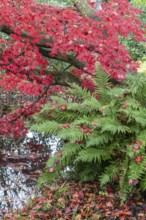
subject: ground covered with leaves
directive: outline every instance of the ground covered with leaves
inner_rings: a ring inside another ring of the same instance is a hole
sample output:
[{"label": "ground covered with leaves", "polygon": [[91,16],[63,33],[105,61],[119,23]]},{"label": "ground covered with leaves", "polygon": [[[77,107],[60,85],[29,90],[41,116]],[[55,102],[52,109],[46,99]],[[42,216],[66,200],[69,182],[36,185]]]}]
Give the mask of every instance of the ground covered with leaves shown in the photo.
[{"label": "ground covered with leaves", "polygon": [[50,187],[45,187],[42,195],[37,197],[33,200],[20,212],[16,212],[5,217],[4,220],[28,220],[65,220],[96,220],[100,219],[115,220],[142,220],[146,219],[146,201],[143,194],[142,196],[139,192],[135,192],[135,194],[129,195],[125,201],[121,203],[122,195],[114,193],[114,189],[109,186],[101,190],[98,183],[85,183],[73,182],[71,183],[66,183],[59,186]]}]

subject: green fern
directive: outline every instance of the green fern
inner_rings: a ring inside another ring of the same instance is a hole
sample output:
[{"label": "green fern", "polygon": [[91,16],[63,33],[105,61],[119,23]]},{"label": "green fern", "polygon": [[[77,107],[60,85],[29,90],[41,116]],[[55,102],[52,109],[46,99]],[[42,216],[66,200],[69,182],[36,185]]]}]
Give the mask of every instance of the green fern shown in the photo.
[{"label": "green fern", "polygon": [[141,187],[140,187],[144,192],[146,189],[146,174],[141,182]]},{"label": "green fern", "polygon": [[102,160],[106,160],[110,158],[110,149],[107,148],[106,150],[106,148],[102,149],[97,149],[92,147],[91,149],[91,147],[80,151],[78,155],[75,160],[75,163],[80,161],[85,162],[96,163],[98,163],[96,162],[101,163]]},{"label": "green fern", "polygon": [[80,87],[80,86],[74,83],[69,85],[72,87],[68,90],[68,92],[69,94],[74,97],[81,99],[87,99],[91,97],[91,95],[89,91],[87,90],[89,89],[84,88],[84,89]]},{"label": "green fern", "polygon": [[117,133],[117,134],[122,133],[130,133],[131,131],[128,126],[123,125],[120,123],[119,123],[117,119],[113,118],[110,118],[106,117],[102,119],[101,119],[100,123],[102,124],[101,127],[101,132],[104,133],[105,131],[109,132],[113,135]]},{"label": "green fern", "polygon": [[83,148],[83,145],[75,144],[73,144],[69,143],[65,145],[62,152],[63,152],[63,156],[62,159],[64,162],[64,164],[68,164],[72,159],[73,157],[74,159],[77,155],[79,151],[80,152]]},{"label": "green fern", "polygon": [[59,133],[57,132],[59,128],[59,124],[57,122],[53,121],[45,121],[47,122],[40,123],[36,125],[35,123],[32,127],[32,129],[35,131],[42,132],[44,134],[53,135],[51,134],[55,134]]},{"label": "green fern", "polygon": [[75,126],[70,126],[69,128],[65,128],[60,130],[57,135],[59,136],[57,137],[64,139],[64,140],[68,140],[72,143],[74,143],[76,141],[80,141],[84,140],[84,139],[87,135],[82,132]]},{"label": "green fern", "polygon": [[96,87],[97,89],[101,88],[105,88],[108,87],[108,89],[111,85],[110,81],[110,77],[106,74],[108,73],[104,71],[103,70],[100,64],[98,63],[96,63],[96,69],[98,73],[97,75],[96,73],[95,80]]},{"label": "green fern", "polygon": [[[65,143],[62,149],[62,155],[58,166],[54,165],[58,154],[56,154],[47,162],[46,169],[50,167],[55,167],[55,171],[53,173],[49,173],[49,181],[51,181],[51,174],[53,180],[62,173],[61,166],[69,167],[68,174],[70,173],[72,177],[76,178],[82,181],[87,181],[100,180],[101,186],[111,182],[117,186],[121,192],[127,192],[133,189],[137,185],[131,185],[138,182],[142,190],[145,189],[145,171],[146,157],[145,147],[146,143],[146,76],[142,74],[135,76],[127,76],[127,79],[123,83],[114,85],[108,75],[102,70],[100,66],[97,66],[97,73],[94,79],[95,90],[91,95],[91,92],[75,84],[70,84],[70,88],[67,92],[69,98],[65,100],[64,98],[54,96],[50,97],[53,103],[55,103],[55,107],[50,103],[44,106],[40,113],[35,115],[35,123],[32,127],[32,129],[49,135],[54,134],[65,141]],[[137,157],[142,158],[137,164],[135,161]],[[59,108],[64,105],[64,109]],[[45,181],[46,176],[43,180]]]},{"label": "green fern", "polygon": [[99,133],[99,135],[93,136],[88,138],[87,143],[86,141],[86,146],[89,147],[95,146],[99,146],[99,147],[103,145],[112,141],[113,139],[114,138],[110,136],[109,133],[102,133],[104,134],[100,133],[102,134]]},{"label": "green fern", "polygon": [[109,182],[112,181],[114,181],[113,177],[116,176],[118,176],[119,172],[119,168],[115,166],[114,162],[113,164],[110,165],[106,168],[104,173],[100,176],[100,180],[101,186],[103,186]]}]

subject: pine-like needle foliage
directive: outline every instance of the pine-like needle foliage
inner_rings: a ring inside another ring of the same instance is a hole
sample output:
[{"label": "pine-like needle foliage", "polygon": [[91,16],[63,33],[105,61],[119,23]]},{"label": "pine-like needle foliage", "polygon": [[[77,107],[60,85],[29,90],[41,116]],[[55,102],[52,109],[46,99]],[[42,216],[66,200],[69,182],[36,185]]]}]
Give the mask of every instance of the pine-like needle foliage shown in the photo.
[{"label": "pine-like needle foliage", "polygon": [[51,170],[46,172],[48,179],[44,177],[44,181],[51,179],[51,175],[55,179],[61,172],[61,166],[69,167],[76,178],[82,181],[87,181],[100,180],[101,185],[105,185],[109,182],[113,182],[124,192],[131,190],[138,184],[142,190],[146,190],[146,148],[145,150],[146,142],[146,78],[143,74],[135,76],[129,75],[123,83],[114,85],[104,71],[98,68],[96,76],[94,80],[95,86],[95,92],[93,93],[73,83],[68,91],[69,98],[65,100],[64,98],[56,97],[52,97],[52,103],[45,105],[40,113],[35,115],[35,123],[32,127],[33,130],[50,135],[56,135],[65,141],[62,151],[57,154],[47,162],[46,168]]}]

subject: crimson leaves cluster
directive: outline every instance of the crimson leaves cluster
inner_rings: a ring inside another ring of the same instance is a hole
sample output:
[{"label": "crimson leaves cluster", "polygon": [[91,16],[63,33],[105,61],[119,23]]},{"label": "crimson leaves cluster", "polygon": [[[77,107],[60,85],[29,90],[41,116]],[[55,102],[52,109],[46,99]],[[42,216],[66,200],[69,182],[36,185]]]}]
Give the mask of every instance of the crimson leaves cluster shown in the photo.
[{"label": "crimson leaves cluster", "polygon": [[[124,80],[128,69],[134,70],[138,67],[137,63],[132,61],[128,52],[125,48],[119,41],[119,36],[127,37],[130,35],[137,41],[145,41],[144,30],[140,21],[136,15],[143,13],[138,9],[134,8],[127,0],[112,0],[107,3],[103,3],[102,10],[97,11],[94,18],[86,17],[81,16],[76,7],[66,8],[54,7],[48,4],[39,4],[32,0],[0,0],[0,31],[9,37],[6,38],[2,36],[0,40],[0,68],[6,73],[0,75],[0,84],[4,90],[13,90],[14,88],[25,94],[36,96],[41,96],[46,88],[55,84],[54,74],[52,74],[52,69],[48,70],[50,66],[50,59],[62,60],[67,62],[73,67],[71,73],[81,78],[83,87],[93,88],[92,77],[95,73],[95,63],[100,62],[104,70],[106,70],[110,77],[119,82]],[[2,132],[0,128],[0,133],[7,133],[8,128]],[[3,117],[1,124],[5,119]],[[18,130],[22,129],[21,125]],[[26,110],[25,115],[28,115]]]}]

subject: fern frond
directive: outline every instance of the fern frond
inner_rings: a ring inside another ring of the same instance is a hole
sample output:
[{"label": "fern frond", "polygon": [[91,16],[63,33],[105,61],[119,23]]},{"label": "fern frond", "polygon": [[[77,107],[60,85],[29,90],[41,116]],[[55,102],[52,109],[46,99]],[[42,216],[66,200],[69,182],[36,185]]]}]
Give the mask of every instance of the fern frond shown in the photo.
[{"label": "fern frond", "polygon": [[146,189],[146,175],[145,175],[142,180],[140,186],[142,187],[140,187],[144,192]]},{"label": "fern frond", "polygon": [[62,158],[63,164],[68,164],[70,160],[76,156],[74,155],[77,155],[79,151],[81,151],[82,148],[83,150],[83,146],[79,144],[67,143],[69,144],[65,144],[64,148],[63,146],[62,154]]},{"label": "fern frond", "polygon": [[142,175],[145,174],[146,170],[145,165],[146,167],[146,156],[143,156],[143,158],[141,162],[137,164],[135,161],[131,161],[129,168],[128,177],[129,181],[131,179],[141,179]]},{"label": "fern frond", "polygon": [[100,103],[95,97],[91,96],[88,100],[87,98],[83,103],[82,101],[81,105],[84,109],[85,107],[91,110],[92,111],[98,111],[100,109],[101,105]]},{"label": "fern frond", "polygon": [[143,118],[142,115],[138,113],[139,114],[134,115],[137,117],[135,117],[135,121],[141,125],[143,127],[145,127],[146,125],[146,116],[145,114]]},{"label": "fern frond", "polygon": [[112,141],[113,137],[108,134],[110,133],[102,133],[101,135],[101,133],[95,136],[93,136],[90,138],[91,137],[88,138],[86,146],[89,147],[97,146],[105,144],[111,141]]},{"label": "fern frond", "polygon": [[96,71],[97,73],[94,79],[95,81],[95,85],[99,88],[111,87],[109,86],[112,84],[109,83],[110,79],[110,78],[106,72],[102,69],[101,64],[100,66],[97,62],[96,67]]},{"label": "fern frond", "polygon": [[41,113],[49,112],[50,110],[51,105],[52,104],[48,103],[44,105],[40,112]]},{"label": "fern frond", "polygon": [[122,133],[131,132],[130,128],[127,126],[125,126],[119,123],[118,120],[114,119],[116,118],[110,118],[106,117],[102,119],[101,118],[100,124],[101,122],[101,133],[105,132],[109,132],[113,134],[120,133]]},{"label": "fern frond", "polygon": [[123,96],[125,94],[127,94],[131,91],[129,89],[121,88],[114,87],[114,89],[113,87],[110,91],[109,89],[107,93],[108,93],[108,94],[111,98],[111,99],[115,98],[119,98]]},{"label": "fern frond", "polygon": [[63,139],[66,140],[71,141],[69,142],[74,143],[76,141],[81,141],[87,138],[88,137],[86,133],[81,132],[76,126],[73,125],[67,128],[61,128],[63,129],[59,131],[57,135],[58,135],[58,137]]},{"label": "fern frond", "polygon": [[49,179],[49,175],[50,176],[48,172],[46,172],[42,174],[39,178],[39,179],[37,183],[38,186],[42,184],[47,183]]},{"label": "fern frond", "polygon": [[141,140],[145,146],[146,142],[146,129],[143,129],[137,137],[137,140]]},{"label": "fern frond", "polygon": [[110,102],[111,98],[109,94],[108,93],[108,89],[103,87],[100,88],[99,86],[96,90],[96,92],[100,97],[100,101],[102,105],[108,104]]},{"label": "fern frond", "polygon": [[46,121],[46,115],[41,113],[36,113],[33,117],[36,123],[37,121],[38,125],[40,123],[42,123]]},{"label": "fern frond", "polygon": [[88,90],[88,89],[80,87],[80,86],[74,83],[73,84],[69,84],[71,88],[68,90],[68,92],[71,96],[75,97],[79,97],[81,99],[86,99],[90,98],[91,94]]},{"label": "fern frond", "polygon": [[[94,110],[93,109],[89,107],[86,103],[82,102],[84,103],[77,104],[79,103],[69,103],[68,106],[68,110],[75,111],[76,111],[77,116],[78,114],[82,115],[80,114],[84,115],[88,113],[90,113]],[[96,108],[98,107],[97,105]]]},{"label": "fern frond", "polygon": [[81,117],[82,114],[79,112],[77,114],[77,112],[66,110],[68,111],[63,111],[55,110],[57,111],[53,110],[55,111],[51,114],[50,118],[52,117],[53,119],[57,121],[63,123],[67,123],[68,121],[68,123],[73,121]]},{"label": "fern frond", "polygon": [[131,81],[129,82],[130,90],[134,98],[136,94],[140,92],[139,91],[143,90],[143,86],[144,88],[146,84],[146,78],[142,76],[144,75],[142,74],[138,74],[135,78],[134,80],[134,76],[130,76],[130,75],[127,76],[127,80]]},{"label": "fern frond", "polygon": [[[73,122],[73,124],[77,126],[78,125],[86,125],[90,127],[91,127],[91,124],[94,120],[95,119],[90,116],[83,115],[83,117],[78,119]],[[97,118],[96,119],[97,121]]]},{"label": "fern frond", "polygon": [[53,135],[51,134],[55,135],[58,131],[60,125],[61,127],[61,124],[56,123],[58,122],[52,121],[48,121],[41,123],[32,125],[31,128],[34,132],[35,131],[45,134],[46,134]]},{"label": "fern frond", "polygon": [[75,163],[80,161],[85,162],[92,162],[96,163],[97,162],[101,163],[101,161],[106,159],[108,158],[109,160],[110,156],[110,149],[101,149],[91,148],[87,148],[83,150],[79,152],[79,153],[75,160]]},{"label": "fern frond", "polygon": [[100,181],[99,179],[101,186],[102,186],[109,182],[111,182],[114,175],[118,175],[119,173],[119,168],[115,166],[115,163],[113,163],[107,167],[104,172],[100,177]]},{"label": "fern frond", "polygon": [[[145,127],[146,125],[146,109],[142,108],[136,109],[132,109],[131,107],[128,107],[124,110],[123,111],[128,118],[129,121],[133,121],[137,122],[137,126],[138,124],[141,125],[143,127]],[[136,107],[138,108],[138,106]]]},{"label": "fern frond", "polygon": [[55,162],[58,158],[57,154],[54,154],[54,156],[50,158],[49,159],[46,164],[46,168],[49,168],[54,166]]}]

